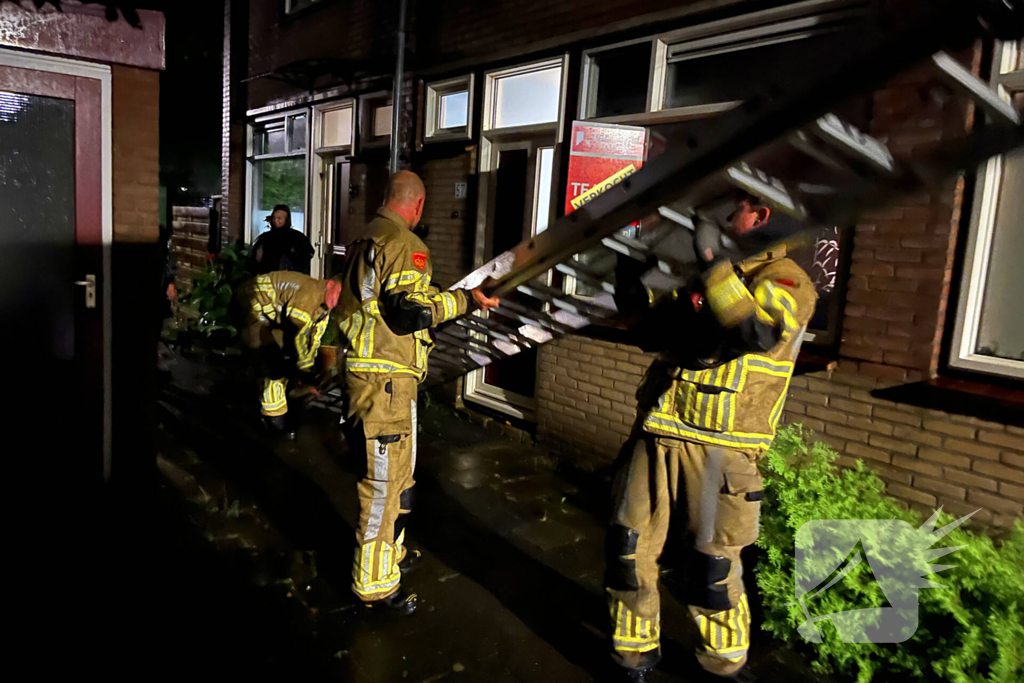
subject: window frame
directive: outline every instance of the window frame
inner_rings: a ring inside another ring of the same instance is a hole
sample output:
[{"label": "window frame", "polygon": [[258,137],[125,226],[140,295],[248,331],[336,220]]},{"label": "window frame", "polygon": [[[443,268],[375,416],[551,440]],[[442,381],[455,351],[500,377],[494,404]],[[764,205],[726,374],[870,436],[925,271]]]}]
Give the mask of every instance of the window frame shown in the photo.
[{"label": "window frame", "polygon": [[[862,13],[871,5],[867,0],[807,0],[807,1],[740,15],[642,38],[595,47],[582,51],[580,91],[577,112],[580,120],[604,123],[618,123],[643,126],[707,118],[737,108],[742,101],[720,102],[672,108],[665,106],[670,48],[679,44],[721,41],[725,43],[736,41],[738,32],[752,37],[777,35],[784,26],[811,23],[825,15],[840,19]],[[593,117],[593,59],[602,52],[648,41],[652,42],[651,63],[648,72],[648,93],[645,112],[604,117]]]},{"label": "window frame", "polygon": [[[977,352],[984,297],[1002,187],[1004,156],[996,156],[981,165],[977,171],[977,178],[963,264],[954,331],[951,342],[949,366],[958,369],[973,371],[1015,379],[1024,379],[1024,361],[987,356]],[[1015,68],[1024,43],[996,41],[994,47],[991,83],[1004,100],[1011,103],[1013,95],[1024,92],[1024,69]]]},{"label": "window frame", "polygon": [[374,135],[374,116],[377,109],[383,106],[394,105],[394,99],[390,91],[379,91],[359,96],[357,109],[359,149],[364,150],[383,148],[390,146],[391,130],[386,135],[380,136]]},{"label": "window frame", "polygon": [[[314,134],[311,139],[315,144],[309,145],[315,154],[340,154],[346,156],[353,156],[356,142],[357,120],[357,102],[355,97],[323,103],[319,103],[313,106],[312,113],[314,124]],[[340,145],[327,146],[321,144],[326,132],[325,118],[328,113],[347,109],[351,110],[351,120],[349,141]]]},{"label": "window frame", "polygon": [[[459,141],[471,139],[474,124],[475,80],[475,75],[471,73],[467,75],[431,82],[425,82],[424,142]],[[444,96],[455,94],[461,92],[468,92],[467,113],[466,125],[447,129],[439,127],[441,101]]]},{"label": "window frame", "polygon": [[[263,161],[303,157],[305,177],[302,208],[303,222],[303,234],[309,235],[308,207],[310,196],[310,151],[311,135],[314,127],[311,108],[306,107],[256,117],[248,122],[246,128],[246,190],[245,213],[245,244],[251,244],[255,241],[252,233],[253,195],[256,165]],[[285,151],[278,153],[266,153],[256,154],[254,150],[256,137],[270,126],[281,123],[285,132]],[[305,146],[300,149],[293,149],[291,118],[304,115],[306,119]]]},{"label": "window frame", "polygon": [[[562,130],[566,112],[566,91],[568,60],[567,54],[503,68],[486,71],[484,75],[484,93],[481,117],[481,132],[486,135],[508,135],[540,133],[556,130],[558,144],[562,141]],[[552,121],[516,126],[495,127],[493,123],[495,111],[495,102],[498,90],[497,83],[501,79],[545,70],[553,68],[561,69],[560,85],[556,119]]]}]

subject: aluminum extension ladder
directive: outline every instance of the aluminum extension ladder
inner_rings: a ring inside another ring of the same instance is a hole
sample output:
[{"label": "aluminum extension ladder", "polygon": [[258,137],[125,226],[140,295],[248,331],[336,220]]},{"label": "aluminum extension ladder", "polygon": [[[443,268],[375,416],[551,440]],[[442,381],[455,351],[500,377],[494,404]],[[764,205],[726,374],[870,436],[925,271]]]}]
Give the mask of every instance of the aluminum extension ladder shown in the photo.
[{"label": "aluminum extension ladder", "polygon": [[[739,187],[795,219],[803,231],[829,226],[851,226],[862,212],[883,206],[903,195],[926,191],[955,174],[1024,143],[1021,114],[998,93],[963,67],[946,50],[962,49],[984,34],[1012,40],[1022,36],[1021,5],[983,0],[922,0],[902,2],[852,23],[807,64],[796,85],[763,84],[742,106],[712,121],[682,123],[667,138],[663,154],[574,213],[561,217],[544,232],[504,253],[467,276],[452,288],[482,287],[504,299],[495,312],[503,321],[478,313],[438,326],[427,382],[439,384],[617,315],[613,301],[615,259],[625,257],[651,265],[643,280],[655,292],[671,292],[695,277],[692,246],[694,226],[703,220],[722,221],[721,203]],[[922,160],[899,159],[883,144],[828,112],[858,94],[872,91],[891,77],[929,57],[939,77],[932,96],[947,102],[964,97],[985,114],[985,123],[961,141],[946,143]],[[798,171],[809,182],[773,170],[775,160],[796,157]],[[622,227],[645,218],[640,238],[628,237]],[[571,288],[552,286],[555,272],[584,285]],[[586,296],[566,291],[585,289]]]}]

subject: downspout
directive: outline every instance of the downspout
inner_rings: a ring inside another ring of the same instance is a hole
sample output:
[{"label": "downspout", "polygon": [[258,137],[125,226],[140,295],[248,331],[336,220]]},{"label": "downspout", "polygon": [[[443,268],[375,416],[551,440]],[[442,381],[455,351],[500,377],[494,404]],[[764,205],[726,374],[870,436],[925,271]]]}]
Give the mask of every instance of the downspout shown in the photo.
[{"label": "downspout", "polygon": [[402,87],[404,76],[405,38],[406,6],[406,0],[399,0],[399,14],[397,31],[396,60],[393,87],[393,103],[390,158],[390,172],[394,175],[399,169],[399,130],[401,113]]}]

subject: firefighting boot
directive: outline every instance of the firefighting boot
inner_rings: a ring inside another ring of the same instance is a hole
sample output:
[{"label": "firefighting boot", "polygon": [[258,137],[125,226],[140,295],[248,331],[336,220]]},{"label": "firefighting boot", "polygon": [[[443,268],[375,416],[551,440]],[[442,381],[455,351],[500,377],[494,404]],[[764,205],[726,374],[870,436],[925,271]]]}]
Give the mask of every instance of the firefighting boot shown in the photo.
[{"label": "firefighting boot", "polygon": [[415,570],[419,563],[422,557],[422,553],[419,550],[406,547],[406,551],[405,555],[401,561],[399,561],[398,566],[403,576],[408,574]]},{"label": "firefighting boot", "polygon": [[651,676],[654,669],[652,668],[632,669],[628,668],[623,670],[625,673],[621,680],[631,683],[650,683],[652,680]]},{"label": "firefighting boot", "polygon": [[288,414],[283,415],[269,416],[264,416],[263,420],[266,428],[269,433],[275,436],[282,436],[286,438],[295,438],[295,430],[288,418]]},{"label": "firefighting boot", "polygon": [[413,614],[417,610],[418,604],[418,596],[414,593],[406,593],[401,587],[399,590],[382,600],[363,604],[370,608],[381,608],[388,613],[394,614],[398,616],[408,616]]}]

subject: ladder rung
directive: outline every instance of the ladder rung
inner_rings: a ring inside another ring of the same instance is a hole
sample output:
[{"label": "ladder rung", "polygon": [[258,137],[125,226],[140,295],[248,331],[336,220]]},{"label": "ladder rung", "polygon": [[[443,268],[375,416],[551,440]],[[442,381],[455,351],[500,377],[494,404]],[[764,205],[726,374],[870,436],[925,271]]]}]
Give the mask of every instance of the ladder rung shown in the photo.
[{"label": "ladder rung", "polygon": [[793,197],[780,181],[759,170],[751,168],[747,163],[741,163],[726,170],[726,176],[732,183],[776,208],[785,212],[802,221],[808,217],[805,207]]},{"label": "ladder rung", "polygon": [[615,291],[613,285],[603,280],[601,276],[587,268],[580,261],[569,261],[556,266],[558,271],[573,277],[581,282],[595,288],[602,289],[607,292],[614,295]]},{"label": "ladder rung", "polygon": [[997,123],[1003,125],[1021,125],[1021,116],[1015,108],[1000,97],[998,93],[964,67],[950,55],[943,51],[933,55],[932,60],[939,69],[946,84],[959,93],[972,99]]},{"label": "ladder rung", "polygon": [[503,353],[494,351],[491,347],[478,341],[469,338],[461,339],[446,331],[442,330],[436,330],[437,339],[454,345],[470,353],[481,353],[492,358],[497,359],[504,357]]},{"label": "ladder rung", "polygon": [[538,285],[520,285],[517,290],[527,295],[565,310],[577,313],[585,317],[589,316],[606,317],[615,312],[613,307],[603,306],[601,301],[597,299],[592,299],[588,301],[584,301],[570,297],[560,290],[554,288]]},{"label": "ladder rung", "polygon": [[517,341],[516,338],[520,336],[514,331],[507,327],[507,333],[500,324],[493,321],[489,321],[490,325],[484,323],[482,319],[472,316],[456,319],[456,324],[481,334],[485,334],[499,340],[518,346],[530,347],[534,344],[528,341]]},{"label": "ladder rung", "polygon": [[663,206],[658,208],[658,213],[663,217],[670,221],[688,229],[692,231],[695,227],[692,219],[666,206]]},{"label": "ladder rung", "polygon": [[896,173],[896,163],[887,147],[881,142],[874,138],[861,132],[855,127],[845,122],[832,112],[815,121],[809,128],[818,138],[847,154],[870,165],[875,169],[887,174]]}]

